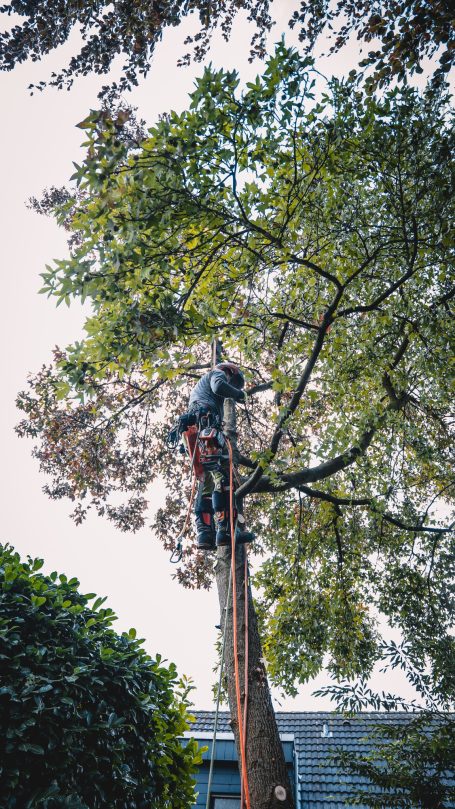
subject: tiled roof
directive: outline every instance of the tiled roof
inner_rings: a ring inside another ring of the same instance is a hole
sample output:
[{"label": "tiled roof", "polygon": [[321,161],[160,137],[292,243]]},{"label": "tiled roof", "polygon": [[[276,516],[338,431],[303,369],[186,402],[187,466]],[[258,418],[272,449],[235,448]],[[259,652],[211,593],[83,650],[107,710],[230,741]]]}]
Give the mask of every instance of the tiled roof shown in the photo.
[{"label": "tiled roof", "polygon": [[[373,725],[407,723],[413,716],[405,713],[364,712],[349,719],[331,712],[276,712],[276,718],[280,734],[293,734],[299,763],[300,809],[347,809],[345,801],[352,797],[356,789],[369,782],[360,776],[347,774],[335,767],[331,761],[331,752],[340,747],[351,752],[366,753],[371,746],[366,737],[372,732]],[[195,736],[199,734],[213,732],[214,712],[204,711],[195,711],[196,722],[190,727]],[[225,733],[231,731],[229,712],[220,712],[217,731]],[[370,791],[376,789],[370,784]]]}]

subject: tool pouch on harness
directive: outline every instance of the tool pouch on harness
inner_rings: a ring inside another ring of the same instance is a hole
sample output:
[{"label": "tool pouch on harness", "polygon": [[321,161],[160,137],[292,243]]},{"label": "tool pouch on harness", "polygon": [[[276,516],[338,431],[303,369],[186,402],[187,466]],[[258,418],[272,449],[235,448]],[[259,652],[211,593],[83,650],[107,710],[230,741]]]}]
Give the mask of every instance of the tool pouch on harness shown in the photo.
[{"label": "tool pouch on harness", "polygon": [[168,434],[168,445],[176,449],[182,437],[181,451],[187,451],[193,462],[193,466],[198,479],[203,480],[206,471],[213,471],[219,468],[226,445],[224,436],[222,432],[220,418],[208,408],[201,407],[190,411],[181,415],[177,423]]},{"label": "tool pouch on harness", "polygon": [[197,439],[200,463],[205,471],[212,471],[218,469],[221,463],[223,455],[223,450],[225,446],[225,440],[222,432],[215,427],[207,427],[200,430]]},{"label": "tool pouch on harness", "polygon": [[204,473],[208,471],[213,471],[219,468],[221,463],[225,446],[225,439],[221,429],[221,421],[218,415],[214,413],[208,408],[202,407],[197,410],[197,423],[198,429],[196,443],[197,460]]}]

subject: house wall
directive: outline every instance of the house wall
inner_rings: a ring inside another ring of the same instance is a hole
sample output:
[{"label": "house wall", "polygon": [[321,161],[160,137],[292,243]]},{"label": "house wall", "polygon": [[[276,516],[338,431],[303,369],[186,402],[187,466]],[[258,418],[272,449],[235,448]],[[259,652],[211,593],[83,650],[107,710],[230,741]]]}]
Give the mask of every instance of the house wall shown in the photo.
[{"label": "house wall", "polygon": [[[216,762],[213,772],[211,791],[211,795],[225,795],[240,796],[240,777],[237,762],[228,761],[230,762]],[[196,775],[197,784],[196,789],[197,793],[196,806],[205,809],[206,805],[209,773],[209,762],[202,764]]]},{"label": "house wall", "polygon": [[[211,795],[240,796],[240,778],[234,736],[230,733],[221,733],[216,742],[214,763],[211,787]],[[193,734],[200,747],[208,747],[203,753],[203,761],[195,776],[197,783],[196,790],[197,794],[196,805],[199,809],[206,809],[207,795],[211,755],[212,751],[212,739],[206,734]],[[291,784],[294,785],[295,780],[294,767],[294,744],[292,738],[282,738],[283,750]]]}]

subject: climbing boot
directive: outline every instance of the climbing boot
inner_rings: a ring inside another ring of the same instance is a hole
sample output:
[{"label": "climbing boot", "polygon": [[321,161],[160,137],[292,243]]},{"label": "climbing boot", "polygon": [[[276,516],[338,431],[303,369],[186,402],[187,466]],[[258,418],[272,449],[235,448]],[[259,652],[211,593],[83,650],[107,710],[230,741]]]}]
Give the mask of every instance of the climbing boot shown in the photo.
[{"label": "climbing boot", "polygon": [[[231,545],[231,538],[229,512],[229,491],[227,488],[223,491],[214,490],[212,494],[212,505],[215,516],[216,542],[216,547],[221,547]],[[237,520],[237,526],[235,534],[236,542],[240,544],[244,544],[252,541],[255,537],[253,533],[246,531],[244,526],[245,522],[243,517],[234,507],[234,524]]]},{"label": "climbing boot", "polygon": [[[216,546],[219,547],[227,546],[231,545],[231,536],[229,514],[226,512],[220,512],[215,514],[216,538]],[[235,533],[236,544],[244,544],[254,540],[255,536],[252,532],[247,531],[238,524]]]},{"label": "climbing boot", "polygon": [[198,494],[195,507],[195,520],[197,535],[197,545],[198,549],[206,551],[215,549],[215,536],[213,518],[213,513],[212,498]]},{"label": "climbing boot", "polygon": [[[200,550],[215,550],[215,537],[212,522],[212,515],[202,513],[197,515],[195,520],[197,535],[197,548]],[[210,521],[206,521],[208,517]]]},{"label": "climbing boot", "polygon": [[255,535],[253,532],[246,530],[245,519],[242,514],[236,514],[237,518],[237,525],[235,535],[236,539],[236,543],[241,544],[245,544],[251,542],[255,539]]},{"label": "climbing boot", "polygon": [[216,541],[216,546],[219,547],[226,546],[231,544],[230,535],[230,527],[227,512],[217,512],[215,515]]}]

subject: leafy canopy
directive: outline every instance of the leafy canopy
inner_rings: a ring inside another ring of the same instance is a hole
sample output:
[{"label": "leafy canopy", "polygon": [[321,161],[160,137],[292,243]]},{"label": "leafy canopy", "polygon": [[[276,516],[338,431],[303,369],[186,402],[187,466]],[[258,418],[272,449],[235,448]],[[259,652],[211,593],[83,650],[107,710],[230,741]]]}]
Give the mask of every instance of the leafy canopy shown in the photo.
[{"label": "leafy canopy", "polygon": [[[453,620],[453,336],[453,175],[449,157],[453,148],[453,130],[445,96],[399,88],[378,97],[365,95],[349,83],[324,82],[307,61],[280,44],[262,76],[241,89],[236,73],[205,69],[185,113],[164,115],[141,142],[123,137],[124,115],[94,112],[80,125],[86,133],[86,160],[75,168],[76,193],[55,210],[59,221],[71,229],[72,255],[46,269],[43,290],[60,303],[79,297],[92,307],[84,338],[56,356],[56,365],[43,368],[18,400],[25,415],[18,432],[39,439],[35,451],[43,469],[52,475],[49,495],[73,499],[77,521],[93,506],[124,530],[140,528],[147,512],[147,488],[161,474],[169,490],[167,509],[159,511],[154,526],[166,546],[171,548],[187,503],[180,463],[166,450],[164,436],[176,414],[185,409],[188,391],[209,364],[207,344],[215,335],[223,340],[225,354],[245,367],[250,397],[247,409],[239,412],[242,483],[239,488],[258,534],[257,549],[266,552],[256,571],[264,645],[272,678],[289,691],[320,670],[325,656],[335,674],[368,673],[378,653],[374,611],[382,611],[437,668],[443,649],[454,651],[448,628]],[[190,542],[177,575],[186,586],[210,586],[211,560],[198,556]]]},{"label": "leafy canopy", "polygon": [[[0,69],[10,70],[28,58],[37,61],[67,40],[76,27],[80,32],[83,43],[66,67],[52,74],[48,84],[59,87],[71,86],[75,77],[92,73],[108,74],[114,60],[120,55],[124,65],[119,87],[123,90],[138,83],[138,77],[148,73],[154,51],[166,28],[178,26],[190,14],[198,15],[200,27],[196,35],[187,37],[185,44],[193,46],[179,61],[186,65],[192,58],[199,62],[205,57],[214,31],[220,29],[225,39],[230,38],[234,21],[239,11],[244,11],[256,29],[251,41],[250,55],[263,57],[266,50],[266,38],[273,25],[273,0],[203,0],[160,2],[137,1],[132,3],[121,0],[114,3],[70,0],[62,4],[54,0],[37,3],[25,3],[21,0],[12,0],[0,7],[0,13],[14,16],[14,23],[0,34]],[[382,0],[373,4],[344,0],[331,3],[326,0],[300,0],[292,14],[289,26],[296,29],[305,52],[310,52],[318,38],[324,35],[328,37],[332,54],[346,46],[353,36],[371,48],[361,62],[363,68],[372,67],[371,86],[387,83],[395,77],[405,81],[408,74],[422,73],[422,61],[437,54],[439,62],[434,71],[437,83],[443,81],[454,64],[455,38],[452,10],[446,0]],[[41,80],[36,87],[42,91],[47,84]]]},{"label": "leafy canopy", "polygon": [[194,781],[191,775],[200,759],[195,741],[183,747],[178,738],[187,728],[187,687],[178,681],[174,665],[164,666],[158,655],[154,661],[145,652],[133,628],[120,636],[110,628],[116,617],[111,610],[102,606],[105,599],[93,596],[79,594],[77,580],[55,572],[47,576],[39,572],[44,562],[38,559],[23,562],[10,545],[0,545],[0,655],[1,659],[0,720],[3,731],[0,743],[0,787],[4,809],[22,807],[95,809],[107,806],[120,809],[144,807],[190,807],[194,801]]}]

